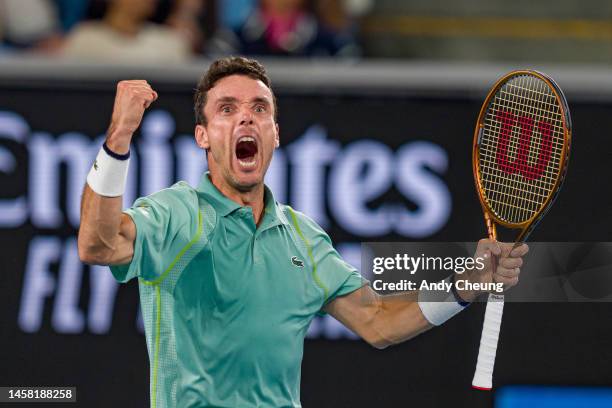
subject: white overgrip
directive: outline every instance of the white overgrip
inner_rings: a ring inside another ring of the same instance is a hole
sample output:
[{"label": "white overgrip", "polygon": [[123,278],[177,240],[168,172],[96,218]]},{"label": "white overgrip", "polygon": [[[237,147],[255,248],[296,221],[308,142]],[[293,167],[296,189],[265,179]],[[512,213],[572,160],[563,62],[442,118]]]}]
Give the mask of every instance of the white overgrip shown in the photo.
[{"label": "white overgrip", "polygon": [[504,305],[504,295],[489,294],[485,315],[475,373],[472,383],[474,388],[482,390],[492,390],[492,377],[502,318]]}]

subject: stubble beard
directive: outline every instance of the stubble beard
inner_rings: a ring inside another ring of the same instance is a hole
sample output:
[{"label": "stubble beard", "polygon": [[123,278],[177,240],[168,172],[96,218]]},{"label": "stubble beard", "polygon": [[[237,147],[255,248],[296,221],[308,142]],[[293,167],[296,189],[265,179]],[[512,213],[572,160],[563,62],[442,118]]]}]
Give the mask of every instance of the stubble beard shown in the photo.
[{"label": "stubble beard", "polygon": [[229,176],[229,180],[227,180],[232,188],[240,192],[241,193],[248,193],[254,190],[257,186],[262,184],[258,182],[246,184],[238,182],[235,178],[231,176],[231,173]]}]

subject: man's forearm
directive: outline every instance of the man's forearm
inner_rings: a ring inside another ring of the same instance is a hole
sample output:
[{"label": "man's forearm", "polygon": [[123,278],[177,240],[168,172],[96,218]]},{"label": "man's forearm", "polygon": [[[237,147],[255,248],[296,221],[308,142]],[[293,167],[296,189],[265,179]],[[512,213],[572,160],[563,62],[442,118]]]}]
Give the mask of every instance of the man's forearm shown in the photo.
[{"label": "man's forearm", "polygon": [[78,239],[79,256],[84,262],[91,263],[106,263],[105,261],[111,258],[116,249],[116,241],[119,237],[122,214],[122,197],[104,197],[96,193],[86,184],[83,192],[81,206],[81,220]]},{"label": "man's forearm", "polygon": [[408,340],[433,327],[427,320],[423,314],[417,302],[418,292],[406,292],[397,294],[381,296],[377,294],[379,305],[375,320],[373,324],[379,336],[377,347],[382,348]]}]

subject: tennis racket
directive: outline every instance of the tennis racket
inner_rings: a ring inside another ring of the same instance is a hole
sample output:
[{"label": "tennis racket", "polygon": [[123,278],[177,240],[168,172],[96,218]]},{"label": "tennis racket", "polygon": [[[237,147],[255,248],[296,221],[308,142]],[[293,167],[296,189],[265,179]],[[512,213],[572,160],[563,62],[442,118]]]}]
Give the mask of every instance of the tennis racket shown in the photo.
[{"label": "tennis racket", "polygon": [[[489,92],[478,117],[473,144],[473,170],[476,187],[483,211],[489,239],[497,240],[496,224],[508,228],[521,230],[516,239],[515,247],[524,242],[552,205],[562,185],[568,164],[571,136],[571,118],[564,94],[554,81],[545,74],[535,71],[514,71],[500,78]],[[476,368],[472,384],[475,389],[490,390],[504,303],[503,295],[489,294]]]}]

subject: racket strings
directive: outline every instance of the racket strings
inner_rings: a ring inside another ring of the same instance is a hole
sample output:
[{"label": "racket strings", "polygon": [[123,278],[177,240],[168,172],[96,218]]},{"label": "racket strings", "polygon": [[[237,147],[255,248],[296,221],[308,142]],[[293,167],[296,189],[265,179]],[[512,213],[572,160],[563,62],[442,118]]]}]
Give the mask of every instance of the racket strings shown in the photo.
[{"label": "racket strings", "polygon": [[565,139],[561,108],[554,93],[544,81],[536,77],[528,75],[521,75],[511,79],[501,87],[493,98],[485,115],[479,149],[479,165],[481,184],[485,197],[497,217],[509,223],[519,223],[529,220],[545,204],[559,177]]},{"label": "racket strings", "polygon": [[[533,135],[533,120],[529,114],[538,116],[533,109],[525,108],[526,103],[522,103],[521,98],[526,96],[533,101],[542,102],[542,93],[528,96],[523,77],[518,79],[519,84],[512,89],[513,84],[509,84],[510,93],[503,88],[498,96],[496,117],[502,125],[500,130],[505,137],[505,147],[504,154],[500,154],[499,141],[496,157],[497,164],[508,174],[517,169],[522,170],[523,176],[533,179],[539,175],[533,173],[539,169],[534,169],[533,159],[526,157],[531,144],[517,137],[517,132],[525,133],[529,137]],[[519,180],[510,178],[511,179],[499,184],[497,193],[503,194],[495,200],[497,204],[507,204],[505,209],[509,212],[508,217],[513,220],[524,217],[528,218],[531,212],[537,211],[539,200],[546,199],[547,193],[546,191],[534,200],[529,200],[527,193],[531,190],[529,185],[521,186]],[[510,158],[514,158],[515,167],[509,166]],[[514,112],[518,113],[519,127],[515,127],[517,119]],[[504,158],[505,163],[501,162],[500,157]],[[528,187],[523,190],[519,187]],[[526,199],[527,202],[520,203]]]}]

